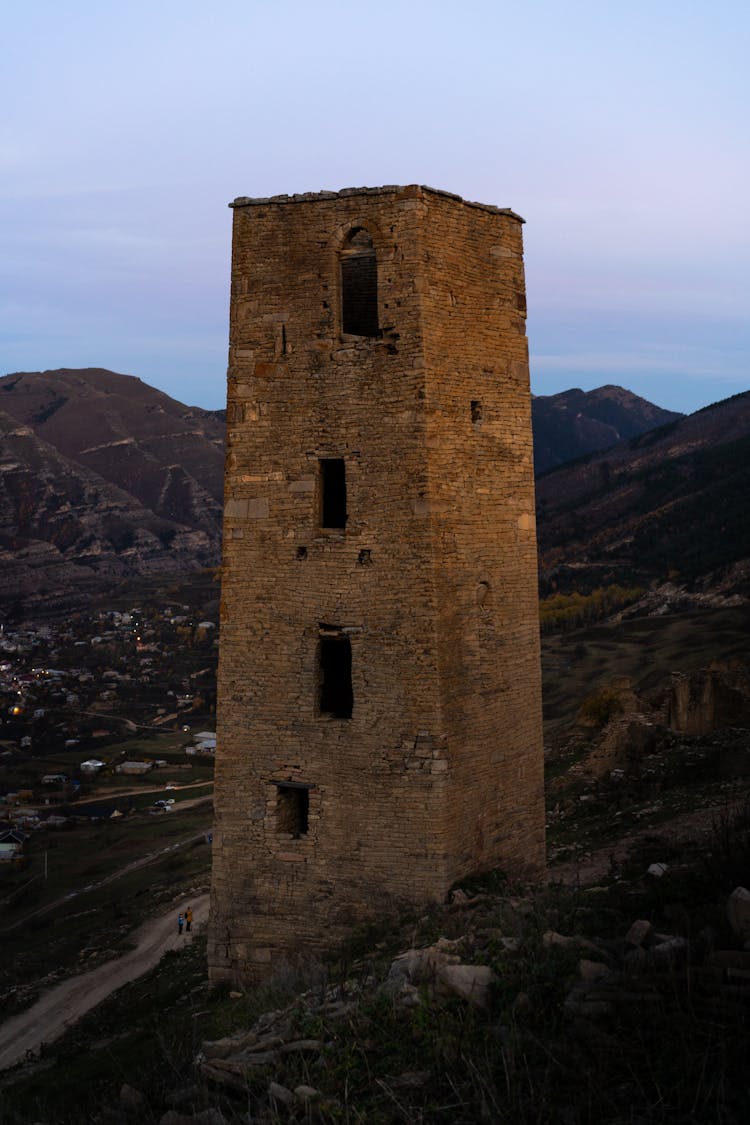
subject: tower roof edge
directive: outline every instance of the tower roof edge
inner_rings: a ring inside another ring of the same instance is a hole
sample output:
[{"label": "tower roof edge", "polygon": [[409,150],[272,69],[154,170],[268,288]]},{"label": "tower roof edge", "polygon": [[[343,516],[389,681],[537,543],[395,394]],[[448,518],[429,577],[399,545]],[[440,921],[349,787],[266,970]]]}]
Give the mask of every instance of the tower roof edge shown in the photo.
[{"label": "tower roof edge", "polygon": [[463,205],[493,213],[506,215],[522,223],[526,222],[522,217],[511,209],[464,199],[460,195],[426,185],[413,184],[404,186],[396,185],[388,185],[377,187],[350,187],[335,191],[325,190],[295,194],[283,194],[267,197],[237,197],[227,205],[232,209],[273,204],[281,204],[285,205],[339,199],[357,196],[388,196],[408,194],[414,197],[423,193],[453,200]]}]

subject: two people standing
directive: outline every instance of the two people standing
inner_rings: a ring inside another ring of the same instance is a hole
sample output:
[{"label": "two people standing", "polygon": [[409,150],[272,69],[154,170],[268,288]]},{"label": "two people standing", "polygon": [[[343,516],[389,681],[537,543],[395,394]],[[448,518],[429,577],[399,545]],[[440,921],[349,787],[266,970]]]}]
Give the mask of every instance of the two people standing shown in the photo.
[{"label": "two people standing", "polygon": [[187,933],[191,932],[193,917],[192,907],[188,906],[185,911],[184,916],[182,912],[178,914],[177,924],[178,926],[178,934],[182,935],[184,928]]}]

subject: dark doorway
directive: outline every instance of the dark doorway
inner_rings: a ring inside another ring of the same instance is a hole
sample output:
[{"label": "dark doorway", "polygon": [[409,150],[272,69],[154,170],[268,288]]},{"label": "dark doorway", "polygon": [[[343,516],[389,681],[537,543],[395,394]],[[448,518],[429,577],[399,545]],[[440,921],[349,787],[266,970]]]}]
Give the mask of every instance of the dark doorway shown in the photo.
[{"label": "dark doorway", "polygon": [[328,529],[341,530],[345,528],[347,517],[347,500],[345,460],[337,458],[320,460],[321,526]]},{"label": "dark doorway", "polygon": [[320,637],[319,657],[320,661],[320,696],[319,707],[321,714],[326,714],[334,718],[345,719],[351,718],[353,709],[352,666],[351,644],[349,638],[343,633],[331,633]]}]

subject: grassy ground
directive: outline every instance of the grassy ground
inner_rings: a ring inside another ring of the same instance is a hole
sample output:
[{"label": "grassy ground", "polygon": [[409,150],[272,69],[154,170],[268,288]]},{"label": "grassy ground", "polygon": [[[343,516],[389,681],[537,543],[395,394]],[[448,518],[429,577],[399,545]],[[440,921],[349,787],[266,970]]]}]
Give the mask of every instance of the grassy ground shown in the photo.
[{"label": "grassy ground", "polygon": [[552,738],[574,719],[582,700],[599,686],[616,677],[625,676],[632,678],[637,690],[644,690],[667,678],[671,672],[691,670],[707,666],[712,660],[749,659],[750,615],[747,609],[727,609],[709,609],[660,617],[638,618],[615,625],[603,624],[587,629],[545,638],[543,644],[543,685],[545,737]]},{"label": "grassy ground", "polygon": [[[711,742],[678,740],[627,782],[587,783],[563,778],[574,759],[553,761],[555,795],[569,806],[550,828],[552,846],[606,847],[634,824],[647,828],[593,889],[557,886],[534,890],[508,886],[500,872],[465,888],[483,896],[470,911],[441,907],[388,920],[355,936],[325,964],[305,963],[279,970],[271,983],[237,998],[208,986],[204,953],[199,943],[164,958],[157,970],[116,993],[45,1052],[41,1068],[9,1074],[0,1101],[0,1125],[156,1122],[169,1107],[188,1113],[216,1105],[232,1125],[247,1120],[422,1125],[745,1125],[750,1116],[746,1053],[750,1006],[741,995],[722,1007],[702,973],[700,949],[739,947],[727,928],[725,898],[750,870],[750,815],[719,819],[708,841],[675,842],[660,833],[661,818],[743,790],[747,782],[723,777]],[[591,629],[544,641],[547,732],[557,733],[573,718],[584,696],[615,675],[630,675],[641,689],[674,670],[693,668],[747,652],[746,619],[737,611],[710,611]],[[137,919],[168,904],[179,889],[206,877],[210,848],[199,843],[162,853],[157,862],[103,888],[81,893],[6,948],[14,976],[32,982],[52,963],[67,972],[126,941]],[[61,847],[54,877],[57,890],[93,882],[114,864],[176,843],[207,825],[208,813],[199,809],[75,830]],[[260,1013],[290,1004],[298,1035],[323,1039],[326,1047],[314,1061],[291,1055],[277,1066],[260,1067],[234,1095],[205,1083],[193,1062],[202,1041],[250,1027]],[[467,941],[468,959],[490,966],[498,978],[487,1010],[475,1009],[424,982],[412,1007],[403,1007],[381,986],[394,955],[443,937]],[[658,973],[645,971],[634,978],[622,970],[625,932],[635,918],[647,919],[662,933],[682,933],[692,940],[692,954]],[[581,955],[614,967],[619,991],[611,1010],[598,1019],[571,1015],[564,1003],[579,975]],[[313,1085],[325,1095],[316,1110],[282,1110],[268,1101],[269,1082]],[[322,980],[354,1002],[349,1016],[334,1025],[319,1013]],[[543,936],[549,929],[593,940],[595,949],[548,945]],[[144,1099],[141,1108],[126,1112],[117,1097],[123,1082],[139,1087]],[[671,865],[663,880],[643,877],[655,859]],[[501,938],[515,939],[515,952]]]},{"label": "grassy ground", "polygon": [[[2,1125],[41,1120],[67,1125],[83,1121],[154,1122],[171,1106],[192,1114],[209,1106],[221,1108],[227,1122],[349,1122],[353,1125],[475,1125],[480,1122],[526,1125],[745,1125],[750,1111],[746,1072],[747,1006],[740,1001],[717,1007],[697,968],[682,960],[659,972],[615,973],[614,1001],[606,1013],[589,1019],[569,1013],[565,1005],[582,955],[603,965],[619,964],[625,932],[634,918],[647,918],[661,931],[674,932],[676,908],[682,909],[682,933],[711,927],[715,944],[731,942],[722,905],[735,874],[725,866],[729,852],[750,861],[748,817],[723,840],[718,836],[680,872],[656,882],[625,873],[597,892],[555,886],[534,892],[506,885],[500,876],[473,883],[467,890],[482,896],[470,911],[441,907],[391,920],[359,933],[325,965],[309,963],[279,972],[268,985],[235,999],[207,987],[203,955],[198,945],[165,958],[157,971],[120,991],[68,1033],[46,1056],[50,1068],[13,1075],[3,1094]],[[260,1013],[289,1005],[295,1035],[326,1042],[317,1059],[298,1054],[249,1072],[244,1089],[231,1092],[204,1082],[193,1063],[202,1041],[250,1027]],[[393,956],[406,948],[428,945],[441,936],[466,942],[470,961],[488,965],[498,978],[486,1011],[440,993],[434,982],[421,985],[414,1003],[404,1007],[383,985]],[[302,1082],[322,1092],[317,1110],[285,1109],[268,1101],[271,1080],[292,1089]],[[353,1003],[347,1017],[333,1022],[319,1010],[324,981]],[[549,929],[595,942],[587,949],[549,944],[543,936]],[[143,1096],[142,1108],[126,1112],[117,1099],[123,1082],[136,1086]],[[647,855],[633,856],[633,872],[641,871]],[[514,938],[516,950],[508,949],[500,936]]]},{"label": "grassy ground", "polygon": [[[51,970],[57,979],[100,962],[123,948],[132,933],[145,917],[164,909],[184,889],[206,882],[210,872],[210,849],[205,840],[212,821],[212,808],[209,803],[178,813],[132,817],[32,836],[27,867],[0,882],[4,956],[0,963],[0,995],[6,998],[1,1010],[5,1017],[31,1002],[42,983],[48,984]],[[105,883],[112,874],[150,857],[149,862]],[[53,910],[39,914],[40,908],[58,902]]]},{"label": "grassy ground", "polygon": [[47,774],[62,773],[73,777],[85,756],[98,756],[112,764],[123,760],[164,759],[168,765],[141,775],[126,776],[108,772],[83,779],[83,792],[105,788],[137,787],[152,788],[168,781],[183,783],[201,780],[210,780],[213,776],[213,757],[206,755],[185,755],[184,747],[190,736],[182,732],[171,731],[145,736],[129,737],[110,744],[105,748],[83,752],[80,747],[69,750],[62,749],[9,764],[3,771],[3,788],[33,788],[37,797],[49,796],[54,802],[59,796],[53,788],[48,789],[40,784],[41,777]]}]

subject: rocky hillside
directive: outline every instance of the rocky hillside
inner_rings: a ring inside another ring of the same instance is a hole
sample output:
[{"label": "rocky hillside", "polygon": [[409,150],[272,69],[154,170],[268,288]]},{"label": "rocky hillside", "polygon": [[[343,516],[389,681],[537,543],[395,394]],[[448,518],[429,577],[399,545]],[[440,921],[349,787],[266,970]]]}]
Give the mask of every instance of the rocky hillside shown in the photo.
[{"label": "rocky hillside", "polygon": [[750,395],[750,391],[723,401],[543,476],[537,483],[538,528],[543,593],[556,589],[584,591],[616,583],[647,587],[670,579],[688,587],[747,593],[750,578],[750,522],[747,518],[747,499],[750,489]]},{"label": "rocky hillside", "polygon": [[4,435],[0,479],[0,578],[4,608],[23,603],[27,611],[42,605],[63,607],[78,603],[91,591],[125,577],[163,573],[182,573],[218,562],[221,523],[224,423],[220,413],[187,407],[132,377],[97,369],[8,375],[0,379],[0,429]]},{"label": "rocky hillside", "polygon": [[535,472],[540,474],[583,455],[608,448],[623,439],[633,437],[681,418],[681,414],[663,409],[619,386],[607,385],[588,392],[575,388],[550,396],[535,396],[532,401]]},{"label": "rocky hillside", "polygon": [[[80,606],[92,591],[102,591],[114,582],[143,575],[182,574],[219,562],[225,424],[223,413],[185,406],[136,378],[99,369],[38,372],[0,377],[0,429],[4,436],[0,478],[0,612]],[[645,586],[670,578],[684,584],[736,565],[730,585],[748,581],[740,572],[750,553],[750,529],[743,513],[747,488],[750,396],[742,395],[686,418],[654,406],[621,388],[609,386],[585,393],[576,389],[533,400],[535,458],[542,469],[572,456],[580,459],[543,474],[538,482],[539,539],[542,554],[543,592],[591,589],[616,583]],[[605,448],[583,460],[579,454]]]},{"label": "rocky hillside", "polygon": [[[147,978],[127,985],[44,1050],[41,1060],[28,1060],[3,1077],[7,1125],[43,1120],[75,1125],[82,1121],[170,1125],[217,1125],[357,1122],[446,1125],[512,1121],[514,1125],[741,1124],[750,1111],[746,1063],[750,984],[750,891],[736,880],[750,854],[747,810],[739,809],[693,842],[642,832],[596,884],[577,878],[545,888],[513,885],[499,871],[454,889],[447,903],[400,916],[384,908],[381,920],[323,961],[303,958],[278,966],[269,984],[244,991],[211,988],[198,943],[168,955]],[[600,794],[586,793],[576,820],[606,815]],[[648,806],[641,798],[632,816]]]}]

